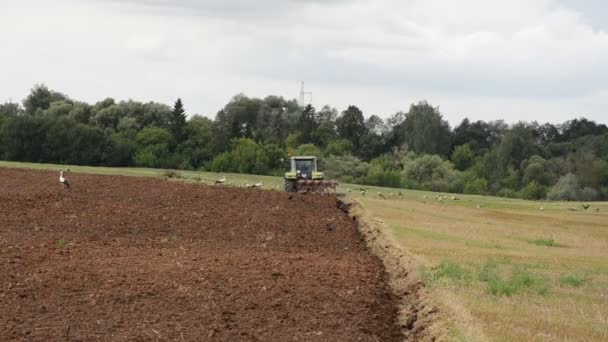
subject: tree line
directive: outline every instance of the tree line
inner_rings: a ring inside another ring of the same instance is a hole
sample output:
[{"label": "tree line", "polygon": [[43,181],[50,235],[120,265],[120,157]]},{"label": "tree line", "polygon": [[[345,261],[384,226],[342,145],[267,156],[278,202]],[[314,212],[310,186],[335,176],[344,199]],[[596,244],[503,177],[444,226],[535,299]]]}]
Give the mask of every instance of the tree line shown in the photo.
[{"label": "tree line", "polygon": [[236,95],[211,119],[198,115],[188,116],[180,98],[171,106],[154,102],[120,101],[108,98],[93,104],[74,100],[43,85],[36,85],[22,103],[0,103],[0,159],[14,161],[100,166],[126,166],[279,175],[284,171],[288,157],[294,155],[316,155],[329,177],[345,182],[447,192],[492,195],[525,199],[590,200],[608,199],[608,127],[580,117],[561,124],[522,122],[509,125],[502,121],[472,121],[465,119],[452,129],[437,108],[424,101],[411,105],[407,112],[398,112],[384,120],[375,114],[367,117],[353,104],[341,112],[327,105],[319,110],[311,106],[300,107],[296,101],[272,95],[262,99]]}]

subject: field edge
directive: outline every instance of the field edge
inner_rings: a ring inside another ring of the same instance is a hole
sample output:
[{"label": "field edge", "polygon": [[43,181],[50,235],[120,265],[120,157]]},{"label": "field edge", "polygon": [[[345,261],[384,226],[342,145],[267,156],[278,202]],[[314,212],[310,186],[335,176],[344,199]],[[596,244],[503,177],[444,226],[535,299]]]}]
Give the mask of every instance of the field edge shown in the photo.
[{"label": "field edge", "polygon": [[484,341],[488,340],[478,324],[471,319],[469,315],[442,294],[427,288],[421,276],[421,268],[423,264],[418,258],[406,250],[388,234],[388,230],[383,227],[383,221],[370,215],[358,201],[349,202],[351,216],[356,220],[358,229],[363,236],[371,253],[377,256],[382,262],[388,275],[389,285],[398,298],[399,320],[404,332],[405,341]]}]

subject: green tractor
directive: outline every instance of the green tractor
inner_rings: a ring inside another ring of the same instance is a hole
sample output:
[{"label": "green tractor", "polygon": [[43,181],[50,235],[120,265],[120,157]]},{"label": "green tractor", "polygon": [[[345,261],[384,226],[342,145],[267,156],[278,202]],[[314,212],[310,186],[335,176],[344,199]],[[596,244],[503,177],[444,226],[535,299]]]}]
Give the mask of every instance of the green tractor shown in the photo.
[{"label": "green tractor", "polygon": [[335,191],[338,182],[324,180],[324,173],[317,171],[317,158],[313,156],[295,156],[290,158],[290,171],[285,173],[285,192],[323,192]]}]

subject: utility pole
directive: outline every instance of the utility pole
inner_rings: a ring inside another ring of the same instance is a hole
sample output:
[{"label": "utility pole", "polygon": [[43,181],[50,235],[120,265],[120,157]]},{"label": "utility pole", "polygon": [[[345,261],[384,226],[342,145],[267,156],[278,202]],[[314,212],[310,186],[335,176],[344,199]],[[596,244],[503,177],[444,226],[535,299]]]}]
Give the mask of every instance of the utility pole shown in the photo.
[{"label": "utility pole", "polygon": [[[303,107],[312,102],[312,92],[306,92],[305,90],[304,83],[302,80],[301,87],[299,102],[299,104],[302,108]],[[306,99],[307,95],[309,96],[309,100],[308,103],[306,103]]]}]

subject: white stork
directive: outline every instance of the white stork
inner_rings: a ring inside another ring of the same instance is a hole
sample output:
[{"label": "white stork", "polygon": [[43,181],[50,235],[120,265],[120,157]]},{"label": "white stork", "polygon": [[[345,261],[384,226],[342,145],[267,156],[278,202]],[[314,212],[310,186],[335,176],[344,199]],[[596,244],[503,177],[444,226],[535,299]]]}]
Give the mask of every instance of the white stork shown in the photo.
[{"label": "white stork", "polygon": [[60,174],[59,179],[60,183],[62,184],[64,188],[70,188],[70,185],[68,180],[64,176],[63,170],[60,170]]},{"label": "white stork", "polygon": [[249,187],[256,188],[261,188],[263,184],[260,180],[260,182],[254,184]]},{"label": "white stork", "polygon": [[222,184],[226,182],[226,177],[224,176],[220,179],[215,181],[215,184]]}]

